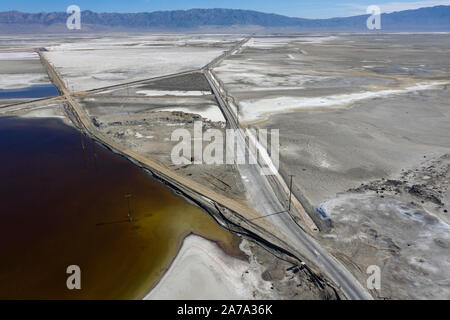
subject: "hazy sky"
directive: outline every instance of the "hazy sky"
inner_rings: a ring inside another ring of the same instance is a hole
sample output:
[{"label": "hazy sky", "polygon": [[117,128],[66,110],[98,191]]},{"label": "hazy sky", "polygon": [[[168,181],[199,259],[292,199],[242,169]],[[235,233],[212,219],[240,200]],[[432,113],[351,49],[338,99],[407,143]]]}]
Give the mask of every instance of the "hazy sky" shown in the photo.
[{"label": "hazy sky", "polygon": [[83,10],[91,10],[97,12],[148,12],[160,10],[169,10],[199,8],[222,8],[245,9],[281,14],[291,16],[309,18],[324,18],[342,16],[349,16],[359,14],[364,14],[368,5],[379,5],[383,12],[389,12],[429,6],[442,5],[450,5],[450,0],[424,0],[420,1],[402,0],[301,0],[186,0],[74,0],[67,1],[63,0],[0,0],[0,11],[18,10],[24,12],[34,12],[65,11],[68,6],[73,4],[77,5]]}]

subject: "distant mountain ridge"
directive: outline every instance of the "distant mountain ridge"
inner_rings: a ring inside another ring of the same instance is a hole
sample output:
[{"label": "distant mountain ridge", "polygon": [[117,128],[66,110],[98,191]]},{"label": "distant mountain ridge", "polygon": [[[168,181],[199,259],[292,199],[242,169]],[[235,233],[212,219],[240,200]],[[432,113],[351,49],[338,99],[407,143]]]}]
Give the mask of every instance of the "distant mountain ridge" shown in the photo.
[{"label": "distant mountain ridge", "polygon": [[[98,13],[87,11],[82,11],[82,24],[84,29],[88,31],[127,30],[166,30],[170,31],[207,29],[212,28],[216,30],[235,28],[236,30],[253,28],[257,31],[266,29],[273,30],[296,32],[309,31],[324,31],[331,32],[346,31],[350,32],[367,31],[366,22],[369,15],[361,15],[349,17],[324,19],[313,19],[297,18],[248,10],[226,9],[192,9],[188,10],[162,11],[137,13]],[[382,31],[450,31],[450,6],[437,6],[383,14],[381,18]],[[0,12],[0,33],[4,32],[9,33],[15,30],[24,31],[32,28],[50,32],[59,30],[64,31],[68,14],[64,12],[40,13],[24,13],[16,11]]]}]

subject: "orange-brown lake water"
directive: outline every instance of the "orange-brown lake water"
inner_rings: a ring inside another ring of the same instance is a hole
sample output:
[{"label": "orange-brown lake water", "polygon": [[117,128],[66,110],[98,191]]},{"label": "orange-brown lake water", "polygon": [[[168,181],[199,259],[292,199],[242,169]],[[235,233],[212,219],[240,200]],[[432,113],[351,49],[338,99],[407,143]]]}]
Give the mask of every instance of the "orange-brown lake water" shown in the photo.
[{"label": "orange-brown lake water", "polygon": [[[217,242],[230,254],[239,255],[237,237],[219,227],[212,218],[199,208],[189,203],[127,160],[105,149],[57,119],[34,119],[0,118],[0,299],[138,299],[143,297],[155,284],[169,266],[187,234],[194,233]],[[78,265],[81,269],[81,290],[69,290],[66,286],[66,268],[70,265]]]}]

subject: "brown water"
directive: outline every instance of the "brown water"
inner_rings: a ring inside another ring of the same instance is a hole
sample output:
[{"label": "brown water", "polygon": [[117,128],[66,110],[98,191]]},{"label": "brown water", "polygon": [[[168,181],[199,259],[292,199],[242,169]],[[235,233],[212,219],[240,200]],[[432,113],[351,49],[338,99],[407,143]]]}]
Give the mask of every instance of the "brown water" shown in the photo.
[{"label": "brown water", "polygon": [[[125,159],[101,147],[72,128],[55,119],[34,119],[0,118],[0,299],[112,299],[141,298],[153,287],[173,260],[185,236],[194,233],[217,242],[230,254],[239,255],[237,238],[219,227],[206,213],[177,196],[168,188]],[[81,269],[81,290],[68,290],[66,286],[66,268],[70,265],[78,265]],[[129,211],[133,222],[129,222]]]}]

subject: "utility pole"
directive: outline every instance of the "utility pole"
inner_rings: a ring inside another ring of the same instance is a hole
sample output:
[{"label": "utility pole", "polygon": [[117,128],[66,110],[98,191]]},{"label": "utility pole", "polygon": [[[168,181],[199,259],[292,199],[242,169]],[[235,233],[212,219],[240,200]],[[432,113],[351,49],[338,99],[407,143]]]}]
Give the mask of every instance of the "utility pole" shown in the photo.
[{"label": "utility pole", "polygon": [[133,219],[131,215],[130,200],[130,198],[133,196],[130,194],[126,194],[125,197],[127,199],[128,209],[128,217],[130,223],[131,221],[132,223]]},{"label": "utility pole", "polygon": [[83,167],[85,169],[87,169],[87,161],[86,148],[85,146],[83,133],[80,130],[80,140],[82,149]]},{"label": "utility pole", "polygon": [[96,148],[96,144],[93,140],[92,145],[93,153],[94,167],[95,171],[98,171],[97,164],[97,159]]},{"label": "utility pole", "polygon": [[291,209],[291,203],[292,193],[292,189],[293,175],[290,175],[290,186],[289,190],[290,188],[289,199],[289,208],[288,210],[290,213]]}]

